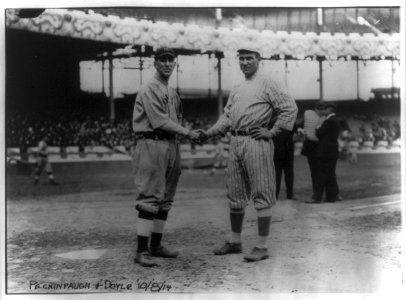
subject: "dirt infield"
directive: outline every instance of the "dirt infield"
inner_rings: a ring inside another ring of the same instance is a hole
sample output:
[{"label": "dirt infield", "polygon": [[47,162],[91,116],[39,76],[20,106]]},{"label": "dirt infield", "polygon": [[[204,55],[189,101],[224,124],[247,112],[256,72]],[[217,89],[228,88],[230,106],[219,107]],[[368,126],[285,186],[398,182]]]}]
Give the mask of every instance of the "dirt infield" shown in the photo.
[{"label": "dirt infield", "polygon": [[[183,175],[176,201],[168,221],[164,243],[181,251],[178,259],[160,259],[160,267],[146,269],[134,264],[136,212],[133,208],[133,194],[130,186],[111,188],[111,182],[107,183],[108,190],[95,191],[90,188],[74,193],[63,193],[66,184],[81,189],[72,181],[62,182],[61,186],[53,187],[41,184],[33,196],[19,194],[15,189],[7,201],[7,292],[12,293],[109,293],[113,292],[132,293],[166,292],[195,293],[263,292],[278,293],[342,293],[370,293],[398,290],[401,286],[401,219],[399,194],[319,205],[310,205],[300,201],[280,200],[274,208],[270,240],[270,259],[257,263],[244,263],[242,255],[214,256],[211,250],[229,237],[228,209],[223,184],[223,172],[210,177],[201,170],[185,171]],[[256,214],[251,204],[247,210],[243,232],[244,252],[248,252],[255,242],[256,230]],[[91,258],[71,259],[75,253],[92,253]],[[18,176],[9,180],[9,188],[21,180]],[[28,186],[20,183],[22,191],[33,190],[32,183]],[[83,174],[82,178],[90,178],[92,174]],[[305,184],[297,178],[298,186]]]},{"label": "dirt infield", "polygon": [[[399,204],[387,206],[383,211],[354,212],[347,207],[349,203],[328,204],[317,207],[291,201],[280,202],[274,213],[270,243],[271,258],[261,263],[246,264],[240,255],[232,255],[224,257],[212,256],[212,249],[228,237],[227,209],[222,189],[203,193],[199,190],[181,189],[167,228],[165,243],[181,251],[180,258],[173,260],[161,260],[160,268],[146,269],[133,264],[135,244],[135,212],[131,209],[132,203],[131,195],[124,195],[119,192],[95,193],[39,199],[34,202],[26,200],[18,205],[10,204],[8,210],[8,291],[12,293],[83,292],[83,290],[38,288],[30,283],[90,283],[91,287],[85,292],[112,292],[112,285],[96,288],[97,283],[134,284],[142,282],[164,283],[171,287],[169,292],[213,292],[250,291],[291,293],[300,292],[374,292],[384,289],[399,287],[400,269],[400,221]],[[243,238],[246,252],[253,246],[256,233],[255,213],[249,208],[245,222]],[[66,252],[87,249],[107,250],[99,259],[66,259],[55,256]],[[398,201],[399,196],[374,199],[378,202]],[[145,292],[142,287],[119,292]],[[365,199],[362,203],[371,203]]]}]

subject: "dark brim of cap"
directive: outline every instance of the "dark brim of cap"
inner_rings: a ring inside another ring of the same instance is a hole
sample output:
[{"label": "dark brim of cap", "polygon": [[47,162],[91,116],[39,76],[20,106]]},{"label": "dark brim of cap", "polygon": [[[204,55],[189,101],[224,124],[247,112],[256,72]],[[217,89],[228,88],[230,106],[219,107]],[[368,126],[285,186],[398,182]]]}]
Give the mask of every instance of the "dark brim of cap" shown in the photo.
[{"label": "dark brim of cap", "polygon": [[332,102],[326,102],[324,105],[325,108],[336,108],[336,104]]},{"label": "dark brim of cap", "polygon": [[319,109],[332,108],[337,108],[337,104],[336,104],[333,102],[320,101],[316,103],[315,108]]},{"label": "dark brim of cap", "polygon": [[166,52],[162,53],[160,53],[154,57],[158,58],[164,56],[168,56],[175,57],[175,54],[172,52]]}]

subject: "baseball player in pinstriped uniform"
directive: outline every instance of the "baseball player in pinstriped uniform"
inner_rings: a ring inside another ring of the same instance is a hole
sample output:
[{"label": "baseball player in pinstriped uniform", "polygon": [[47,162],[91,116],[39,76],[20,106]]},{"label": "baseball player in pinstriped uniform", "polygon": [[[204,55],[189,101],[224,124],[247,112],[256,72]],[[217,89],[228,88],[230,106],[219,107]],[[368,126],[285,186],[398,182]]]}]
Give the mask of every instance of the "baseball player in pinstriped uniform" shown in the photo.
[{"label": "baseball player in pinstriped uniform", "polygon": [[152,267],[158,265],[151,256],[169,258],[174,258],[178,256],[178,252],[166,248],[161,245],[162,236],[168,213],[171,208],[181,170],[179,145],[175,135],[183,135],[192,140],[198,140],[199,134],[195,131],[191,131],[181,126],[181,101],[174,89],[168,87],[168,81],[176,64],[175,59],[175,53],[171,48],[158,48],[155,54],[154,65],[156,72],[152,80],[141,87],[136,97],[133,114],[133,129],[137,137],[137,141],[133,153],[134,178],[136,189],[135,207],[138,212],[137,227],[137,252],[134,262],[146,267]]},{"label": "baseball player in pinstriped uniform", "polygon": [[[254,47],[245,47],[238,50],[240,68],[245,76],[245,80],[238,86],[232,90],[223,114],[214,126],[206,131],[200,131],[202,141],[209,137],[224,133],[230,130],[232,135],[230,146],[226,180],[230,210],[231,234],[231,240],[218,249],[214,250],[214,255],[222,255],[242,252],[241,234],[245,208],[250,200],[254,201],[254,206],[258,213],[258,243],[244,258],[247,262],[257,261],[268,258],[267,242],[271,221],[271,207],[276,203],[275,188],[275,173],[273,159],[274,148],[272,138],[284,130],[290,131],[293,127],[297,117],[297,107],[294,99],[279,87],[275,82],[259,71],[260,58],[260,50]],[[268,128],[273,111],[277,114],[277,119],[272,129]]]}]

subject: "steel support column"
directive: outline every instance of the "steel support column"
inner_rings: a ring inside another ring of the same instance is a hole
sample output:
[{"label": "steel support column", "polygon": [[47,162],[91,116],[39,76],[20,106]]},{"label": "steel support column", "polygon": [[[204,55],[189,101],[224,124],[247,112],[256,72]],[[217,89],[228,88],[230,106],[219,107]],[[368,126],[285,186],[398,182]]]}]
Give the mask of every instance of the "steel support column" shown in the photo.
[{"label": "steel support column", "polygon": [[217,63],[218,82],[218,93],[217,91],[218,99],[218,116],[221,116],[223,113],[224,104],[223,104],[222,85],[222,81],[221,76],[222,72],[221,71],[221,60],[223,57],[222,53],[216,53]]},{"label": "steel support column", "polygon": [[109,61],[109,90],[110,108],[110,121],[113,122],[114,122],[115,118],[115,107],[114,98],[113,79],[113,62],[112,55],[110,54],[108,59]]}]

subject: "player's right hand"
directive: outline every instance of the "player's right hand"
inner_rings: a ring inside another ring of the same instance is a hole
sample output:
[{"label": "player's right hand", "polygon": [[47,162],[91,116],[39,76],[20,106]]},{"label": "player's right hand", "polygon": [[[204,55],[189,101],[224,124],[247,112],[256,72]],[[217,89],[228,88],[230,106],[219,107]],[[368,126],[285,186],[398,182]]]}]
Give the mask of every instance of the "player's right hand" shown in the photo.
[{"label": "player's right hand", "polygon": [[192,130],[188,133],[187,137],[195,143],[200,144],[202,143],[200,139],[201,135],[197,130]]},{"label": "player's right hand", "polygon": [[195,131],[199,133],[199,137],[200,143],[202,143],[206,142],[208,138],[209,138],[207,134],[204,130],[200,129]]}]

